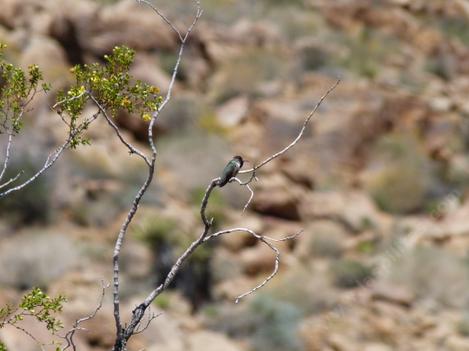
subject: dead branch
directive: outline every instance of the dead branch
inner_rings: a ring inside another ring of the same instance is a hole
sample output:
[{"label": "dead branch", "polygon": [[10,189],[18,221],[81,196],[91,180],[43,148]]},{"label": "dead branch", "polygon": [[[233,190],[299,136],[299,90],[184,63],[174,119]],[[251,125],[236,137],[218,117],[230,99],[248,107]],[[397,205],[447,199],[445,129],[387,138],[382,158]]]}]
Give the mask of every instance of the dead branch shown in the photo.
[{"label": "dead branch", "polygon": [[[22,183],[5,191],[0,193],[0,198],[5,196],[11,193],[22,189],[34,181],[46,171],[58,160],[61,155],[70,145],[74,137],[80,133],[92,123],[99,116],[99,111],[86,120],[78,127],[70,132],[65,142],[53,152],[49,154],[46,160],[41,168],[33,175]],[[8,184],[12,182],[18,178],[20,175],[19,173],[13,180],[9,179]]]},{"label": "dead branch", "polygon": [[79,325],[86,321],[94,318],[98,312],[102,307],[105,294],[105,290],[109,287],[109,284],[105,284],[102,280],[102,283],[101,281],[102,289],[98,304],[94,310],[90,314],[75,321],[72,328],[62,338],[66,340],[67,344],[62,348],[62,351],[69,349],[71,347],[73,351],[76,351],[76,347],[75,343],[73,339],[75,334],[78,330],[87,330]]},{"label": "dead branch", "polygon": [[288,145],[278,152],[268,157],[257,165],[250,169],[241,171],[238,173],[241,174],[252,172],[262,167],[276,158],[284,154],[293,147],[297,144],[302,137],[305,131],[307,126],[312,118],[316,113],[319,108],[323,102],[333,90],[337,87],[340,82],[339,78],[326,92],[319,100],[313,109],[308,115],[305,119],[301,128],[296,138]]},{"label": "dead branch", "polygon": [[[144,315],[145,311],[148,307],[153,299],[147,303],[147,299],[139,306],[134,311],[130,323],[124,329],[122,326],[120,312],[120,265],[119,261],[122,245],[129,226],[133,219],[143,196],[147,190],[153,179],[156,167],[156,162],[157,150],[153,138],[153,128],[160,114],[172,97],[172,93],[182,58],[186,43],[193,29],[203,13],[199,0],[196,1],[196,12],[193,20],[183,36],[169,19],[147,1],[143,0],[137,0],[137,2],[146,4],[152,8],[178,35],[180,43],[179,50],[165,97],[157,109],[152,113],[152,117],[148,126],[148,143],[151,149],[151,156],[146,163],[148,167],[148,173],[146,178],[136,195],[118,234],[114,247],[113,260],[113,302],[114,316],[116,328],[116,339],[113,351],[121,351],[126,349],[126,345],[129,338],[134,335]],[[128,149],[130,144],[126,144],[121,138],[120,140]]]}]

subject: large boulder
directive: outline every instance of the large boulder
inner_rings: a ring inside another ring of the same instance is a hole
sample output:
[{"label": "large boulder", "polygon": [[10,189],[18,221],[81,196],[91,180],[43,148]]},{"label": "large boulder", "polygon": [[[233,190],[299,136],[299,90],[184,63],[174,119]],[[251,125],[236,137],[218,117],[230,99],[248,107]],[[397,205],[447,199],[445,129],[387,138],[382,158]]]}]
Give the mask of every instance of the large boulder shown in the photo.
[{"label": "large boulder", "polygon": [[86,50],[91,52],[95,55],[101,56],[112,51],[116,45],[126,45],[136,50],[151,50],[160,49],[172,51],[176,49],[177,42],[176,37],[167,24],[165,23],[150,9],[132,0],[117,1],[113,6],[104,7],[93,16],[86,18],[76,18],[80,45]]}]

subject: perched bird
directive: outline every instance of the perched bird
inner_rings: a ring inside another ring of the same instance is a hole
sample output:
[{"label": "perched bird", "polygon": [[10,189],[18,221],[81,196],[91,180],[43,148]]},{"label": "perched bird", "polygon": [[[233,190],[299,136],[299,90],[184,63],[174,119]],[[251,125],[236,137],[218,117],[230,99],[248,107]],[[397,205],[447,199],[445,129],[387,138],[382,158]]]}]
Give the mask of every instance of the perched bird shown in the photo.
[{"label": "perched bird", "polygon": [[242,167],[244,163],[244,162],[241,156],[234,156],[227,164],[224,169],[218,183],[219,186],[222,187],[228,183],[231,178],[236,177],[239,171]]}]

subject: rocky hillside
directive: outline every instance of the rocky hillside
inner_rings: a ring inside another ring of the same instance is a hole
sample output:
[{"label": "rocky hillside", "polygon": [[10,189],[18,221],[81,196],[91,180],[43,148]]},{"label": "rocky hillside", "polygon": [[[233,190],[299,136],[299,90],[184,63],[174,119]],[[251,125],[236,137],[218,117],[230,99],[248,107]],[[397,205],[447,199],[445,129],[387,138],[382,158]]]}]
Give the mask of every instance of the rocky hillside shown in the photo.
[{"label": "rocky hillside", "polygon": [[[337,0],[202,0],[205,12],[188,45],[172,100],[158,122],[156,140],[159,151],[157,175],[132,226],[123,251],[122,299],[126,315],[163,277],[180,252],[202,229],[198,212],[204,190],[232,156],[240,154],[254,164],[285,146],[296,136],[305,117],[329,87],[340,77],[341,83],[324,102],[297,147],[259,172],[252,204],[246,212],[241,211],[250,193],[235,183],[215,191],[208,209],[217,227],[242,226],[276,238],[304,230],[295,241],[279,243],[282,254],[280,273],[264,288],[235,306],[234,299],[270,275],[275,261],[271,251],[244,235],[227,236],[197,251],[171,288],[155,301],[153,312],[163,312],[146,331],[133,339],[129,350],[202,351],[389,351],[393,350],[458,351],[469,350],[469,202],[466,195],[469,182],[469,4],[463,0]],[[0,201],[0,306],[17,301],[26,290],[38,285],[52,294],[63,293],[69,298],[62,316],[66,326],[93,309],[99,297],[101,280],[110,281],[112,249],[118,229],[145,174],[145,165],[128,153],[102,119],[88,133],[93,144],[68,152],[47,174],[21,192]],[[166,91],[176,56],[177,40],[168,27],[148,8],[132,0],[1,0],[0,41],[8,44],[7,59],[21,65],[38,64],[54,89],[38,97],[26,118],[24,133],[15,141],[11,172],[21,169],[30,174],[65,137],[60,118],[50,110],[56,92],[72,84],[70,66],[99,61],[117,45],[124,44],[138,51],[131,74]],[[110,290],[101,311],[77,337],[80,351],[110,350],[115,335]],[[194,8],[189,0],[164,0],[156,3],[182,29],[190,23]],[[116,121],[127,137],[143,147],[146,124],[134,116],[122,113]],[[0,339],[10,350],[33,351],[39,347],[16,329],[2,328]],[[50,335],[27,320],[23,326],[43,341],[50,341]],[[6,139],[0,134],[2,151]]]}]

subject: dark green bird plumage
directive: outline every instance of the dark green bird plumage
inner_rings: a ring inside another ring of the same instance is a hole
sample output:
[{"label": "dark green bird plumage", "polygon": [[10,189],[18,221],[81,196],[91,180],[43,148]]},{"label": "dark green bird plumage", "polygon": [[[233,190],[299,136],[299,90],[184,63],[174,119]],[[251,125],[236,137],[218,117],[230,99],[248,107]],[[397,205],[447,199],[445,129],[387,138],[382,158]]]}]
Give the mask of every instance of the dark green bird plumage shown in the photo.
[{"label": "dark green bird plumage", "polygon": [[242,168],[244,162],[241,156],[234,156],[233,159],[228,162],[223,171],[219,181],[218,184],[221,188],[222,187],[228,183],[230,179],[236,176],[241,168]]}]

